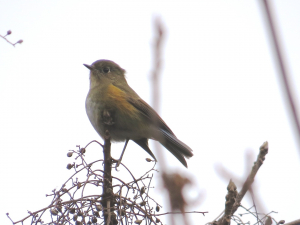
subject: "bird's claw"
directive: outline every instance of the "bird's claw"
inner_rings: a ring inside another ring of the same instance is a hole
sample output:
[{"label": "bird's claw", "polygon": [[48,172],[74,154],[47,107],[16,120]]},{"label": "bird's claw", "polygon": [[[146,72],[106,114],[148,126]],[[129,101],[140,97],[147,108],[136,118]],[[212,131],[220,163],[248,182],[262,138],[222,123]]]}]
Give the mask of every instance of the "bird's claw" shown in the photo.
[{"label": "bird's claw", "polygon": [[115,169],[117,170],[115,171],[119,171],[117,169],[120,165],[121,164],[121,160],[119,160],[121,159],[117,160],[113,158],[112,159],[112,163],[116,163]]}]

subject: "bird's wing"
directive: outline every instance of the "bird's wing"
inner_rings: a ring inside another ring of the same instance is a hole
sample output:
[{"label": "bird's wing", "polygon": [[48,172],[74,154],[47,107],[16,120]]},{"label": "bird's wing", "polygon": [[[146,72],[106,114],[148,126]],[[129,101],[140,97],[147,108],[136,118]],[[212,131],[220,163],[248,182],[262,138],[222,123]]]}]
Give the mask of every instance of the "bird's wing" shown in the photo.
[{"label": "bird's wing", "polygon": [[136,92],[129,86],[126,87],[126,89],[120,85],[119,85],[116,83],[112,84],[126,93],[131,93],[131,96],[127,95],[126,100],[137,109],[147,118],[152,122],[150,123],[156,123],[159,128],[175,136],[171,129],[170,129],[160,116],[156,113],[154,109],[138,96]]},{"label": "bird's wing", "polygon": [[141,98],[137,99],[131,98],[129,98],[126,100],[130,103],[147,117],[151,122],[156,123],[159,128],[175,136],[173,132],[172,131],[162,119],[155,111],[154,109],[143,100]]}]

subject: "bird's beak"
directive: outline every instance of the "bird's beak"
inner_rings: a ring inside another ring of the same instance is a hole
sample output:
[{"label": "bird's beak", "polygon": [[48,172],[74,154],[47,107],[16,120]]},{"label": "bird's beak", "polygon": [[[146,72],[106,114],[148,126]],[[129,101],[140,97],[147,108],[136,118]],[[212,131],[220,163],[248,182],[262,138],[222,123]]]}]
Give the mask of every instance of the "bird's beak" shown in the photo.
[{"label": "bird's beak", "polygon": [[85,64],[82,64],[90,70],[93,70],[93,67],[89,65]]}]

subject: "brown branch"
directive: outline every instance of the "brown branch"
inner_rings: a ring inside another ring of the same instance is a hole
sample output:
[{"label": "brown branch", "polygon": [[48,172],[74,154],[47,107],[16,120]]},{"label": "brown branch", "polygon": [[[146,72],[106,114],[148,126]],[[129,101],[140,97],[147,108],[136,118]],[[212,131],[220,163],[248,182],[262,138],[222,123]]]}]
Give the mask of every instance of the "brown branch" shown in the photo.
[{"label": "brown branch", "polygon": [[249,189],[254,181],[254,179],[259,169],[263,163],[263,162],[265,159],[265,157],[268,152],[268,142],[264,142],[262,146],[260,147],[260,151],[257,157],[257,159],[253,166],[249,176],[248,177],[243,186],[241,191],[239,192],[237,196],[236,201],[233,207],[233,211],[232,214],[235,212],[240,205],[241,201],[246,193]]},{"label": "brown branch", "polygon": [[158,214],[154,214],[152,215],[159,216],[171,214],[181,214],[196,213],[203,214],[205,217],[205,213],[208,213],[208,211],[204,212],[198,211],[193,211],[189,212],[170,212]]},{"label": "brown branch", "polygon": [[226,196],[225,210],[223,218],[223,220],[222,224],[227,225],[229,225],[231,220],[233,206],[235,202],[236,196],[237,196],[236,185],[230,179],[230,181],[227,187],[228,193]]},{"label": "brown branch", "polygon": [[[265,157],[268,152],[268,142],[264,142],[260,148],[259,155],[258,153],[257,159],[253,166],[249,175],[244,183],[242,188],[241,190],[236,196],[234,204],[232,206],[232,198],[234,195],[234,189],[235,185],[234,184],[230,182],[227,189],[228,189],[228,195],[226,196],[225,211],[224,215],[217,221],[214,221],[209,224],[223,225],[227,225],[231,223],[230,222],[231,217],[241,205],[241,202],[246,193],[251,187],[254,181],[254,179],[265,158]],[[229,193],[232,192],[232,194]]]},{"label": "brown branch", "polygon": [[283,220],[283,223],[279,223],[281,222],[280,220],[278,224],[292,225],[299,225],[300,223],[300,219],[297,220],[286,223],[285,224]]},{"label": "brown branch", "polygon": [[[289,83],[289,79],[288,75],[284,61],[282,52],[280,46],[276,29],[276,26],[272,17],[272,14],[270,6],[268,2],[268,0],[264,0],[262,1],[266,15],[266,19],[270,30],[270,37],[274,48],[275,54],[276,59],[279,64],[279,73],[283,81],[285,91],[287,95],[289,104],[291,108],[293,124],[295,124],[298,135],[298,144],[300,145],[300,122],[298,117],[299,113],[297,113],[296,104],[296,102],[291,90],[291,87]],[[300,152],[300,146],[299,147],[299,154]]]},{"label": "brown branch", "polygon": [[[161,94],[160,89],[160,81],[161,75],[162,61],[161,59],[163,43],[165,35],[165,32],[163,24],[160,18],[158,17],[154,19],[154,30],[155,36],[153,42],[154,42],[152,47],[153,51],[153,64],[151,80],[152,86],[152,106],[157,113],[159,114],[160,110],[160,98]],[[159,168],[160,166],[161,171],[165,171],[165,167],[166,163],[163,161],[165,160],[162,149],[161,145],[157,142],[154,142],[154,145],[159,163]],[[158,123],[154,117],[153,119],[154,123]]]},{"label": "brown branch", "polygon": [[110,135],[108,131],[106,131],[105,136],[103,152],[104,156],[104,169],[103,190],[102,199],[101,203],[103,208],[104,218],[104,224],[107,225],[113,224],[117,224],[119,222],[116,220],[116,216],[114,212],[111,212],[110,205],[113,206],[114,204],[114,195],[112,185],[112,177],[111,175],[112,165],[111,148]]},{"label": "brown branch", "polygon": [[155,27],[156,37],[154,40],[153,49],[153,56],[154,54],[153,60],[154,66],[153,64],[152,77],[152,89],[153,87],[152,94],[153,94],[152,103],[153,108],[158,112],[159,112],[160,94],[160,77],[162,64],[161,57],[161,51],[164,38],[164,29],[161,21],[160,18],[155,18],[155,22],[154,23]]}]

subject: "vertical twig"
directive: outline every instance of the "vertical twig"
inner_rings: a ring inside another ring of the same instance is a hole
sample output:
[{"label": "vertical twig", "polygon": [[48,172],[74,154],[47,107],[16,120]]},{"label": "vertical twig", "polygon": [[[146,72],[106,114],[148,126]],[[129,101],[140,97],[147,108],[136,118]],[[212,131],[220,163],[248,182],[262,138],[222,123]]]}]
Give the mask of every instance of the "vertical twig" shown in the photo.
[{"label": "vertical twig", "polygon": [[[162,44],[164,36],[164,31],[162,23],[160,19],[161,18],[155,18],[154,25],[154,31],[156,36],[154,40],[153,47],[153,65],[151,81],[152,81],[152,105],[154,109],[158,114],[160,110],[160,95],[161,97],[160,88],[160,79],[162,63],[161,60],[161,54]],[[158,160],[160,161],[159,165],[162,171],[166,170],[165,169],[164,157],[163,157],[161,149],[161,145],[157,142],[155,142],[155,146],[156,152],[158,156]]]},{"label": "vertical twig", "polygon": [[113,197],[112,178],[111,173],[112,167],[111,148],[110,135],[108,131],[106,131],[105,136],[103,151],[104,157],[104,173],[103,188],[103,192],[102,199],[101,203],[103,207],[104,217],[104,223],[105,225],[116,224],[114,223],[118,221],[115,221],[116,215],[110,211],[114,201]]},{"label": "vertical twig", "polygon": [[295,100],[292,94],[291,88],[289,84],[289,80],[283,58],[283,55],[279,45],[279,42],[274,22],[270,6],[268,2],[268,0],[264,0],[262,1],[266,15],[266,19],[269,27],[270,29],[270,37],[273,43],[272,42],[275,52],[275,56],[279,64],[279,74],[281,75],[284,85],[285,91],[287,95],[289,104],[291,108],[292,114],[292,119],[296,127],[296,129],[298,134],[299,154],[300,157],[300,124],[295,103]]}]

